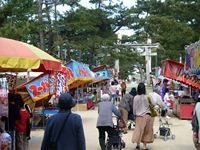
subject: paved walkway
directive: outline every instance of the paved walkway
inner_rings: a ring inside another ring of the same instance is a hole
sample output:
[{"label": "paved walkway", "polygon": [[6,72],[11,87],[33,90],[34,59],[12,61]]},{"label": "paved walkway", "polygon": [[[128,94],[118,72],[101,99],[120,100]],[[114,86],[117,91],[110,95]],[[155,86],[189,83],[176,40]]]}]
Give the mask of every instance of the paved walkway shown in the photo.
[{"label": "paved walkway", "polygon": [[[180,120],[176,118],[171,118],[169,119],[170,127],[172,132],[176,137],[174,140],[170,139],[166,141],[163,141],[165,140],[159,138],[154,140],[154,143],[149,145],[150,150],[195,150],[192,140],[192,134],[190,121],[186,120]],[[81,112],[75,112],[81,115],[83,120],[84,128],[86,139],[87,146],[87,150],[100,150],[98,142],[98,133],[96,127],[97,114],[97,110],[95,109],[96,110],[92,110]],[[43,130],[34,130],[36,131],[32,131],[32,139],[30,140],[29,149],[32,150],[39,150],[41,145],[41,143],[43,136]],[[123,150],[134,150],[135,148],[135,144],[131,143],[131,139],[133,130],[129,130],[128,134],[124,135],[123,134],[123,138],[126,143],[126,148]],[[158,118],[157,119],[156,117],[154,126],[155,132],[158,130],[159,123]]]}]

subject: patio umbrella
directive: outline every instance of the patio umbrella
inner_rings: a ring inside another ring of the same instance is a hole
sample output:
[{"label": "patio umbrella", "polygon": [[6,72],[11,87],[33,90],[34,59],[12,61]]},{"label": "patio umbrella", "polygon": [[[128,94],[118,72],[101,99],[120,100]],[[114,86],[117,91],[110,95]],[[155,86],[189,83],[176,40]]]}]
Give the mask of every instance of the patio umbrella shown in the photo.
[{"label": "patio umbrella", "polygon": [[36,47],[32,45],[18,41],[10,39],[0,37],[0,72],[13,71],[19,72],[22,71],[31,71],[29,70],[45,72],[46,71],[60,71],[61,69],[61,62],[47,53]]}]

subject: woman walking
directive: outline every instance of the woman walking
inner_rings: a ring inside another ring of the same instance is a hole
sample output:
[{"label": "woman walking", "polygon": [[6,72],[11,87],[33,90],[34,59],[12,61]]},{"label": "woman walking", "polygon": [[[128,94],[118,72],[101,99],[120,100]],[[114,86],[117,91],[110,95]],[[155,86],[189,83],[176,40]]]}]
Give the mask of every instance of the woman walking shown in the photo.
[{"label": "woman walking", "polygon": [[[154,139],[153,132],[153,119],[151,116],[148,99],[147,99],[145,86],[144,83],[140,83],[137,88],[137,94],[134,98],[133,105],[133,112],[136,117],[136,124],[135,129],[133,133],[132,141],[133,143],[137,143],[136,149],[140,149],[140,144],[142,141],[143,145],[143,150],[148,150],[147,145],[147,143],[152,143]],[[152,105],[155,105],[153,101],[151,100]]]},{"label": "woman walking", "polygon": [[[107,94],[103,94],[101,98],[101,101],[98,106],[98,115],[97,126],[99,133],[99,142],[101,149],[102,150],[110,150],[112,149],[112,145],[114,133],[113,123],[112,114],[114,113],[117,117],[121,117],[121,115],[119,111],[118,111],[116,107],[110,100],[110,96]],[[106,137],[106,132],[107,134],[109,139],[107,145],[105,142],[107,141],[105,135]]]}]

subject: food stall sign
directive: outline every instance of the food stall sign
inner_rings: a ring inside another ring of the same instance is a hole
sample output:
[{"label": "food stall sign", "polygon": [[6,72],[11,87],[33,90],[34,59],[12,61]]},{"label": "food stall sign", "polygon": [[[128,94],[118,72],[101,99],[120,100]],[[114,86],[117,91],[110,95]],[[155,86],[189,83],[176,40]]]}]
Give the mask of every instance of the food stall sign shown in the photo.
[{"label": "food stall sign", "polygon": [[79,82],[81,82],[85,83],[84,82],[92,80],[93,75],[94,76],[91,70],[90,70],[88,65],[72,60],[71,62],[67,64],[66,68],[67,72],[66,70],[67,74],[66,72],[67,85],[69,85],[75,82],[77,84],[82,84]]},{"label": "food stall sign", "polygon": [[49,85],[50,87],[49,82],[49,75],[45,75],[43,76],[40,78],[39,78],[36,80],[26,85],[25,86],[27,90],[33,101],[37,101],[49,95]]},{"label": "food stall sign", "polygon": [[111,73],[109,71],[105,70],[100,70],[102,71],[95,72],[95,79],[94,77],[93,82],[98,82],[104,80],[112,78],[111,77]]}]

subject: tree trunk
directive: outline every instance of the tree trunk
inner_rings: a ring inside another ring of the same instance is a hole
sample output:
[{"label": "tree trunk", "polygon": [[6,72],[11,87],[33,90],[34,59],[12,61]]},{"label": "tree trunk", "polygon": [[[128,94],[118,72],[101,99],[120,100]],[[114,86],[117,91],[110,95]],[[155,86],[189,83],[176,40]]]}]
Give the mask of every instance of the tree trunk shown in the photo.
[{"label": "tree trunk", "polygon": [[39,33],[40,39],[40,48],[45,51],[44,39],[44,35],[42,26],[43,22],[42,24],[42,17],[43,19],[42,14],[42,1],[44,0],[38,0],[38,13],[39,21],[40,29]]}]

